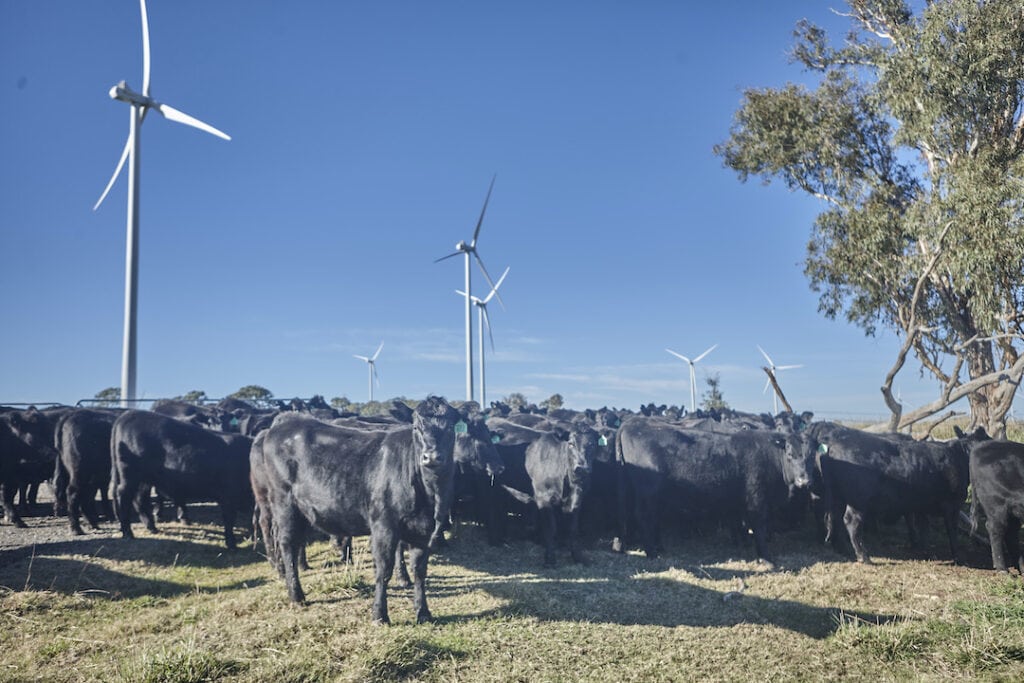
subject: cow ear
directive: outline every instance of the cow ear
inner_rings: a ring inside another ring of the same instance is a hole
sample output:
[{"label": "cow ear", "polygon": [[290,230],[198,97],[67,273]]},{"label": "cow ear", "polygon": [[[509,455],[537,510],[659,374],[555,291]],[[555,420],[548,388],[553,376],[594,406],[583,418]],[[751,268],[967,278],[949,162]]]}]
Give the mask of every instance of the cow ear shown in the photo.
[{"label": "cow ear", "polygon": [[956,425],[955,424],[953,428],[955,434],[957,438],[962,439],[966,437],[966,436],[962,430]]}]

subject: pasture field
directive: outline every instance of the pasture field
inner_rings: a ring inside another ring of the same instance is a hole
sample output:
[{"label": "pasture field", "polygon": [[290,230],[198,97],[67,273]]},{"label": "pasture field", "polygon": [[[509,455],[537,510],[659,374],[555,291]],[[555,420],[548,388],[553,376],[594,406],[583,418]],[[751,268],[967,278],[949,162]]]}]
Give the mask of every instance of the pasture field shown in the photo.
[{"label": "pasture field", "polygon": [[908,548],[901,527],[868,535],[876,565],[856,565],[816,542],[809,527],[777,535],[773,543],[780,567],[772,572],[753,560],[753,549],[734,545],[726,533],[668,541],[664,557],[650,561],[640,553],[612,554],[605,541],[589,543],[585,565],[572,565],[563,551],[558,568],[542,569],[540,545],[517,539],[500,548],[487,546],[479,527],[458,525],[447,548],[431,560],[427,593],[435,623],[414,625],[410,588],[389,590],[392,627],[371,624],[372,564],[365,539],[356,539],[354,566],[339,563],[328,542],[313,543],[308,552],[313,569],[301,575],[310,604],[290,606],[283,583],[247,541],[235,552],[224,549],[212,506],[194,506],[194,524],[163,523],[157,536],[136,525],[135,540],[115,538],[111,522],[99,533],[76,539],[66,529],[66,519],[28,518],[32,527],[48,526],[48,541],[19,546],[19,534],[33,532],[0,526],[0,680],[91,681],[600,681],[953,679],[1024,680],[1024,586],[1020,580],[977,568],[988,564],[988,548],[969,544],[970,568],[951,565],[940,523],[933,523],[923,552],[944,559],[927,559]]}]

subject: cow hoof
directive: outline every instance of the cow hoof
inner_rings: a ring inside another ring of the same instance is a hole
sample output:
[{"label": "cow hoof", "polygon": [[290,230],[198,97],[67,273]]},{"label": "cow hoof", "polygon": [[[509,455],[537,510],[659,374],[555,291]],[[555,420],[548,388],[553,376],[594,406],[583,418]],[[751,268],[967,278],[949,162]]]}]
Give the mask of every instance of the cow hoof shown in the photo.
[{"label": "cow hoof", "polygon": [[85,533],[81,527],[72,527],[71,530],[72,534],[76,536],[81,536],[85,535]]},{"label": "cow hoof", "polygon": [[433,621],[433,617],[429,610],[424,610],[417,614],[417,620],[416,620],[418,624],[429,623]]},{"label": "cow hoof", "polygon": [[388,617],[376,617],[373,619],[373,623],[378,626],[390,626],[390,621]]}]

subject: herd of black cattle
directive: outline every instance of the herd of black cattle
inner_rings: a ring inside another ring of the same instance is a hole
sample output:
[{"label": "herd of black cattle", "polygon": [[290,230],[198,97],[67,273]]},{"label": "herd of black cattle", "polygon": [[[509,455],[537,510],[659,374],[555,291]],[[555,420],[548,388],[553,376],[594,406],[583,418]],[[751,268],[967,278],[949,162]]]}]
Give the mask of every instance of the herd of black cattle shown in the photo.
[{"label": "herd of black cattle", "polygon": [[[230,399],[211,407],[161,400],[149,410],[0,408],[0,484],[6,521],[24,528],[20,513],[42,481],[53,485],[55,514],[66,514],[73,534],[82,534],[81,516],[98,529],[97,493],[126,538],[131,538],[133,511],[155,532],[155,510],[162,501],[185,515],[188,502],[215,501],[222,512],[226,545],[235,548],[235,517],[252,512],[253,530],[295,602],[305,601],[297,572],[305,563],[305,545],[314,529],[329,536],[348,554],[352,536],[369,535],[375,566],[374,620],[387,623],[386,587],[395,569],[409,582],[403,551],[408,549],[417,621],[430,620],[424,589],[428,555],[442,544],[454,516],[483,524],[489,543],[502,544],[513,529],[535,526],[543,540],[545,565],[554,564],[558,537],[564,538],[574,561],[580,561],[580,533],[611,538],[614,551],[638,544],[650,558],[659,552],[661,527],[715,526],[753,538],[758,559],[771,564],[770,532],[812,514],[823,538],[845,548],[847,538],[858,561],[871,562],[862,537],[865,522],[905,519],[913,543],[927,515],[943,517],[953,559],[958,561],[957,522],[970,485],[974,524],[985,513],[995,568],[1006,572],[1008,561],[1024,573],[1018,533],[1024,516],[1024,444],[990,439],[982,430],[947,441],[916,440],[906,435],[869,433],[830,422],[810,422],[811,414],[752,415],[730,411],[682,415],[646,406],[639,415],[628,411],[512,410],[500,403],[483,412],[474,402],[454,407],[441,398],[429,397],[414,408],[394,401],[390,415],[370,417],[340,413],[319,400],[268,410]],[[835,530],[841,518],[846,536]]]}]

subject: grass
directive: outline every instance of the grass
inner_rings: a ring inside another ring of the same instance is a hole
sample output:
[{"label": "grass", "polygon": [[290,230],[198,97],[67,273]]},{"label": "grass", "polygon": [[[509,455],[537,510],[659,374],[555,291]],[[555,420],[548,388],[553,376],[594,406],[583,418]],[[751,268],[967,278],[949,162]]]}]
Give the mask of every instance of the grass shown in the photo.
[{"label": "grass", "polygon": [[[868,537],[876,564],[860,566],[813,542],[807,529],[780,534],[773,543],[781,569],[769,572],[723,533],[695,539],[670,539],[664,557],[650,560],[638,553],[612,554],[605,543],[589,545],[586,565],[571,565],[563,552],[555,569],[542,569],[542,548],[526,540],[490,548],[477,527],[459,525],[447,551],[431,559],[428,596],[435,623],[416,626],[410,589],[390,589],[391,628],[371,624],[372,564],[365,538],[356,540],[354,566],[339,563],[329,543],[314,543],[307,552],[313,569],[301,575],[310,604],[302,608],[289,605],[284,587],[266,561],[247,546],[230,553],[219,543],[214,522],[202,521],[189,527],[167,523],[157,537],[140,530],[136,540],[88,538],[0,555],[0,680],[97,681],[388,681],[395,680],[458,681],[884,679],[1024,679],[1024,586],[1019,579],[923,557],[905,548],[903,532],[896,528]],[[935,524],[924,553],[945,558],[944,541]],[[971,562],[981,567],[987,560],[987,549],[974,547]]]}]

